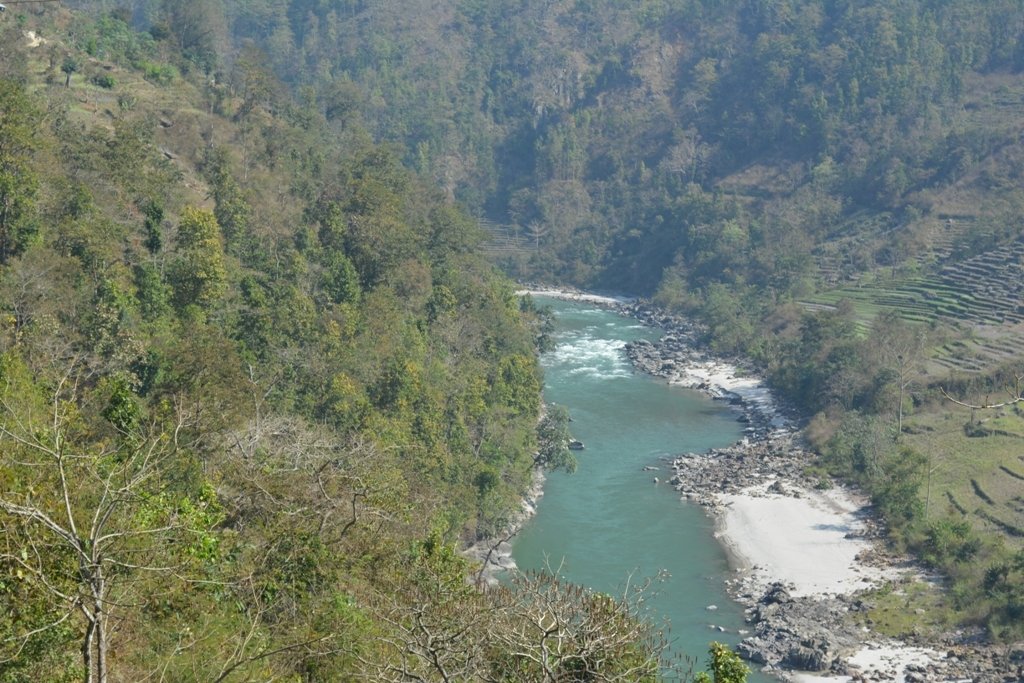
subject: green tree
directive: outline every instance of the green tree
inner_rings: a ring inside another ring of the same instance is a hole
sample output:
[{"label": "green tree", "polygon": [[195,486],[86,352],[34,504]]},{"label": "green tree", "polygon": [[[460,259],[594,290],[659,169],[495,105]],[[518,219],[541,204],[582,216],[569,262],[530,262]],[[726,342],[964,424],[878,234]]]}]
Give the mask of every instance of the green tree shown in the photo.
[{"label": "green tree", "polygon": [[249,233],[251,217],[251,209],[231,171],[228,153],[225,148],[211,148],[206,154],[203,164],[204,175],[213,188],[213,198],[215,202],[214,214],[229,248],[233,253],[237,253],[250,237]]},{"label": "green tree", "polygon": [[498,400],[518,414],[523,415],[535,415],[539,407],[538,400],[541,386],[536,362],[527,356],[519,354],[504,358],[500,363],[494,383]]},{"label": "green tree", "polygon": [[997,562],[986,568],[981,586],[984,598],[990,601],[989,629],[997,638],[1008,640],[1020,637],[1024,615],[1024,551],[1018,551],[1006,560]]},{"label": "green tree", "polygon": [[228,44],[225,12],[215,0],[163,0],[162,5],[164,25],[173,35],[181,54],[209,74],[217,65],[219,60],[218,48]]},{"label": "green tree", "polygon": [[25,248],[36,231],[35,210],[38,179],[31,160],[39,147],[38,133],[40,113],[22,86],[12,81],[0,79],[0,263],[6,263],[11,256],[21,252]]},{"label": "green tree", "polygon": [[358,272],[350,259],[344,253],[327,250],[324,260],[323,287],[330,300],[337,304],[357,304],[361,296],[361,290]]},{"label": "green tree", "polygon": [[926,457],[919,452],[906,446],[901,446],[892,453],[883,467],[884,474],[872,482],[870,489],[873,499],[880,509],[888,522],[898,527],[907,528],[919,519],[924,513],[924,503],[921,499],[920,492],[929,462]]},{"label": "green tree", "polygon": [[179,226],[176,247],[176,258],[170,265],[168,279],[174,291],[174,303],[180,310],[190,305],[209,308],[226,292],[227,276],[220,229],[213,213],[189,206],[183,212]]},{"label": "green tree", "polygon": [[148,201],[144,209],[145,222],[144,220],[145,238],[143,244],[149,253],[154,256],[160,253],[163,247],[163,243],[162,226],[164,218],[164,210],[160,203],[156,201]]},{"label": "green tree", "polygon": [[695,679],[695,683],[745,683],[750,670],[743,662],[741,658],[726,645],[714,641],[709,648],[709,658],[708,662],[709,672],[699,672]]},{"label": "green tree", "polygon": [[64,59],[61,65],[61,71],[66,75],[65,88],[69,88],[70,86],[72,74],[76,73],[80,67],[78,60],[69,54]]},{"label": "green tree", "polygon": [[571,436],[569,430],[570,419],[568,410],[563,406],[552,404],[547,406],[545,413],[537,426],[537,436],[538,450],[533,462],[535,466],[551,470],[563,470],[570,473],[575,471],[577,463],[568,446]]}]

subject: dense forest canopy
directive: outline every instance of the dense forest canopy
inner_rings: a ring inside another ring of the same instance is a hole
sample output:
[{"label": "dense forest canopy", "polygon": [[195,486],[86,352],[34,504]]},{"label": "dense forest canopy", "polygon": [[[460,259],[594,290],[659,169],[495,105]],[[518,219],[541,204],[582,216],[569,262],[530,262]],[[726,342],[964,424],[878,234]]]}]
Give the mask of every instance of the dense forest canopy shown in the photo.
[{"label": "dense forest canopy", "polygon": [[[259,63],[337,128],[361,120],[377,139],[398,143],[400,157],[492,224],[506,227],[520,248],[507,256],[515,273],[649,294],[680,279],[699,293],[717,281],[737,290],[748,284],[783,295],[800,295],[822,280],[904,262],[923,253],[939,216],[965,214],[996,224],[1021,203],[1012,182],[1018,172],[1017,127],[1008,113],[1018,93],[1014,76],[1024,64],[1024,11],[1019,2],[899,2],[793,0],[723,3],[704,0],[651,0],[629,6],[607,0],[388,2],[139,1],[78,3],[93,8],[128,7],[134,24],[183,50],[191,66],[224,83],[237,78],[238,63]],[[959,204],[979,192],[989,195],[986,209],[966,210]]]},{"label": "dense forest canopy", "polygon": [[[215,72],[230,56],[231,37],[262,46],[276,75],[295,89],[315,93],[320,110],[333,122],[361,113],[377,137],[402,143],[404,159],[494,222],[511,226],[544,248],[524,257],[520,272],[652,293],[666,268],[698,286],[711,279],[793,289],[814,278],[812,251],[863,211],[886,214],[890,227],[906,228],[904,252],[919,248],[920,224],[937,203],[931,189],[955,184],[971,173],[974,164],[1014,139],[1015,129],[972,121],[967,103],[978,85],[992,87],[1024,65],[1021,31],[1024,12],[1019,2],[898,2],[795,0],[722,3],[703,0],[661,0],[625,5],[605,0],[485,2],[295,2],[195,3],[160,14],[169,3],[136,3],[138,22],[165,22],[200,67]],[[872,245],[850,258],[885,260],[884,245]],[[724,237],[712,226],[733,224]]]}]

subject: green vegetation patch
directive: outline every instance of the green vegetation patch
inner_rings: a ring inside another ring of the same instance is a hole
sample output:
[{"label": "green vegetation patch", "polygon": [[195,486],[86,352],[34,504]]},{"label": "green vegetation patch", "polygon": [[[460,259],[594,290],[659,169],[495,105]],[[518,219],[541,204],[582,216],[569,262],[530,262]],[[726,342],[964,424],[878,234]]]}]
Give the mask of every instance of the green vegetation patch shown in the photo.
[{"label": "green vegetation patch", "polygon": [[[912,417],[908,424],[921,428],[903,436],[906,442],[918,451],[929,454],[931,473],[931,493],[932,513],[943,514],[947,496],[951,496],[969,511],[968,518],[975,527],[983,529],[991,526],[991,522],[973,513],[980,506],[996,508],[988,511],[1017,526],[1024,525],[1024,516],[1014,500],[1021,495],[1020,480],[1012,475],[1024,468],[1019,458],[1024,452],[1024,438],[1016,435],[1024,432],[1024,418],[1010,410],[1001,415],[989,415],[984,411],[977,411],[975,418],[987,436],[970,437],[963,427],[971,420],[971,410],[940,403]],[[1010,543],[1016,545],[1022,542],[1018,539],[1009,539]]]},{"label": "green vegetation patch", "polygon": [[956,625],[958,614],[952,605],[947,589],[939,584],[918,578],[914,578],[895,584],[888,584],[881,588],[864,594],[862,598],[865,609],[857,614],[855,621],[882,635],[899,639],[910,639],[934,637]]}]

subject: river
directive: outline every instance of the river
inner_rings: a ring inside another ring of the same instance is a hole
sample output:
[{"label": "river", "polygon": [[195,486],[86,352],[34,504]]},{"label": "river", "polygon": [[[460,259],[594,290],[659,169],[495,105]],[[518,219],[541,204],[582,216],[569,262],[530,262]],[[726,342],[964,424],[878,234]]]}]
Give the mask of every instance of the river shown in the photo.
[{"label": "river", "polygon": [[[566,406],[572,414],[572,434],[586,444],[586,450],[577,453],[579,465],[574,475],[550,474],[536,514],[514,541],[512,554],[520,569],[558,568],[566,579],[603,592],[616,593],[630,576],[641,578],[667,573],[667,578],[654,584],[656,594],[649,602],[655,621],[671,621],[671,652],[695,655],[703,665],[708,642],[715,640],[735,645],[744,626],[741,608],[727,597],[723,582],[729,571],[725,553],[713,537],[713,524],[701,508],[681,502],[677,493],[664,483],[671,475],[661,457],[671,454],[725,446],[739,439],[742,431],[736,413],[700,394],[633,371],[622,350],[628,341],[640,338],[657,339],[658,332],[598,306],[537,297],[539,303],[552,306],[557,315],[556,349],[543,357],[546,401]],[[772,680],[755,672],[749,680],[754,683]],[[658,466],[660,471],[643,471],[645,466]],[[725,627],[725,634],[711,627]]]}]

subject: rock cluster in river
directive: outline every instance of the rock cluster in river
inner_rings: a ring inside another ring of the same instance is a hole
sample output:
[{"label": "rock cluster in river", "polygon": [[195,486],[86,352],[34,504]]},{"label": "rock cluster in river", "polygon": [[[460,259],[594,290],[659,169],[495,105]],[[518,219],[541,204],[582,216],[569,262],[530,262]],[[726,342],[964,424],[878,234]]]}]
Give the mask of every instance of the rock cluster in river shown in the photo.
[{"label": "rock cluster in river", "polygon": [[740,421],[747,423],[744,433],[750,439],[760,439],[779,431],[780,425],[788,427],[797,421],[797,412],[780,404],[774,398],[766,402],[745,400],[743,396],[710,382],[693,378],[692,369],[726,368],[745,376],[756,376],[756,370],[743,358],[723,358],[709,352],[702,343],[707,334],[705,328],[691,320],[658,312],[638,303],[619,305],[620,313],[634,317],[647,326],[660,328],[664,333],[657,342],[637,340],[626,345],[625,352],[632,365],[639,371],[696,389],[716,400],[726,401],[738,411]]},{"label": "rock cluster in river", "polygon": [[763,485],[766,493],[798,495],[793,485],[805,488],[829,485],[827,480],[805,474],[807,467],[813,460],[813,456],[795,443],[796,437],[790,433],[757,440],[745,440],[733,446],[710,450],[703,453],[687,453],[673,458],[670,465],[673,474],[668,482],[687,499],[708,507],[717,506],[720,494],[736,493]]}]

